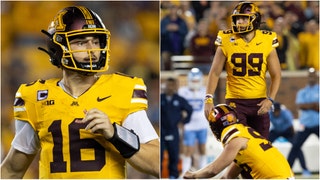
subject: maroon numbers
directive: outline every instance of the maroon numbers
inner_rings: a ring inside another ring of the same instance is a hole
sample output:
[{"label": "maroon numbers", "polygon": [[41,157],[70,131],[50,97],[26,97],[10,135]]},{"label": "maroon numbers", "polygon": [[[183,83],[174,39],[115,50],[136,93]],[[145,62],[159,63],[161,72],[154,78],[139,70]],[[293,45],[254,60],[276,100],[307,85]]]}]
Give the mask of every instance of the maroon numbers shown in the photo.
[{"label": "maroon numbers", "polygon": [[66,172],[66,161],[63,160],[62,143],[62,137],[61,124],[61,120],[56,120],[49,126],[48,131],[52,133],[53,141],[54,144],[52,152],[53,152],[53,162],[50,162],[50,167],[51,173],[62,172]]},{"label": "maroon numbers", "polygon": [[[247,129],[250,135],[251,135],[255,138],[257,138],[265,140],[267,142],[263,142],[259,144],[261,148],[265,151],[271,148],[272,146],[268,140],[267,140],[256,131],[252,128],[251,127],[247,127]],[[250,166],[248,164],[244,163],[239,165],[245,172],[250,173],[252,170]],[[237,163],[236,159],[235,162],[236,163]]]},{"label": "maroon numbers", "polygon": [[[246,53],[233,53],[231,57],[231,61],[234,66],[233,71],[233,75],[236,76],[246,76],[244,75],[248,74],[248,76],[259,76],[261,72],[260,73],[263,61],[263,54],[261,53],[253,53],[249,54],[248,59]],[[248,64],[252,67],[251,68],[247,68]]]},{"label": "maroon numbers", "polygon": [[252,128],[250,127],[248,127],[248,131],[253,137],[265,140],[267,142],[264,142],[260,143],[260,147],[265,151],[271,148],[272,146],[268,140],[267,140]]},{"label": "maroon numbers", "polygon": [[[99,144],[98,142],[93,139],[87,138],[80,138],[80,129],[84,129],[87,124],[81,124],[73,122],[68,126],[69,134],[69,144],[70,164],[70,168],[71,172],[88,171],[98,171],[102,169],[105,164],[105,151],[104,147]],[[67,164],[64,160],[62,148],[63,148],[63,139],[61,127],[61,120],[55,120],[47,130],[52,133],[53,141],[54,144],[52,154],[53,152],[53,162],[50,163],[51,173],[60,172],[66,172]],[[95,159],[91,160],[81,160],[81,150],[88,149],[93,150]]]}]

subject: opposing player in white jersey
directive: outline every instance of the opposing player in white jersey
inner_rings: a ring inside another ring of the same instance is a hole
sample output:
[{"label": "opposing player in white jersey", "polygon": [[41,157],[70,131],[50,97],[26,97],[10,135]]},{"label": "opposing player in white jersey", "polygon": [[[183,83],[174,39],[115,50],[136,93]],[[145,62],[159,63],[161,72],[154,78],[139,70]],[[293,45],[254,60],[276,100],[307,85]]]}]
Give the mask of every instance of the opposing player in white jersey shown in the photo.
[{"label": "opposing player in white jersey", "polygon": [[[198,168],[203,168],[206,164],[206,150],[205,152],[206,147],[207,135],[208,123],[203,113],[204,107],[203,97],[205,96],[206,92],[206,88],[203,84],[203,73],[197,68],[192,68],[188,75],[188,86],[179,87],[178,94],[186,99],[193,108],[193,111],[190,122],[185,124],[184,127],[183,139],[184,151],[182,161],[182,174],[188,170],[194,165],[198,164]],[[192,156],[195,152],[197,147],[200,155],[197,162],[192,162]]]}]

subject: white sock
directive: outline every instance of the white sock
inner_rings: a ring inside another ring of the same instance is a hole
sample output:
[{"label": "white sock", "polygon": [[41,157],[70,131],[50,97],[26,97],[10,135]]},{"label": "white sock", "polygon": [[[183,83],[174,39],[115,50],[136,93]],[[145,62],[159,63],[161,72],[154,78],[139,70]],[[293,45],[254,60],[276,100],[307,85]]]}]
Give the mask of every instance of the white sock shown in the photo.
[{"label": "white sock", "polygon": [[199,158],[199,169],[200,169],[206,166],[207,162],[207,159],[206,155],[200,155]]},{"label": "white sock", "polygon": [[189,170],[190,170],[191,166],[191,157],[189,156],[183,156],[182,163],[182,174],[183,174]]}]

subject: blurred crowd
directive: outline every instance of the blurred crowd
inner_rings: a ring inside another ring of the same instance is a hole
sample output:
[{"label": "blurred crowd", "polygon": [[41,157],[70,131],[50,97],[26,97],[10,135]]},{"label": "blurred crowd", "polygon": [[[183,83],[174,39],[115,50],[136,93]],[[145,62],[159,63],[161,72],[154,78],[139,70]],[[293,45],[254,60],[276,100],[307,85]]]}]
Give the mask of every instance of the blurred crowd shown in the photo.
[{"label": "blurred crowd", "polygon": [[[95,11],[100,16],[106,27],[111,33],[111,44],[110,69],[105,73],[120,72],[143,78],[148,88],[148,95],[149,105],[147,113],[154,126],[158,131],[159,117],[159,42],[159,2],[154,1],[146,2],[140,2],[136,1],[123,3],[118,1],[111,2],[105,1],[58,1],[54,2],[38,1],[7,1],[1,3],[1,160],[5,157],[14,135],[13,106],[15,92],[21,83],[29,83],[38,79],[47,79],[61,76],[60,69],[52,65],[47,54],[37,49],[38,47],[42,47],[46,48],[45,35],[41,33],[42,29],[47,30],[49,24],[53,19],[57,12],[67,6],[83,5]],[[26,177],[34,178],[34,174],[26,175]]]},{"label": "blurred crowd", "polygon": [[[215,50],[214,41],[219,30],[224,30],[231,29],[231,24],[230,17],[234,8],[238,1],[162,1],[160,6],[161,26],[161,70],[172,70],[170,57],[174,55],[190,55],[198,57],[213,57]],[[281,65],[282,70],[301,70],[313,67],[319,71],[319,1],[261,1],[255,2],[259,8],[262,18],[262,22],[260,29],[272,30],[277,33],[280,45],[277,50]]]}]

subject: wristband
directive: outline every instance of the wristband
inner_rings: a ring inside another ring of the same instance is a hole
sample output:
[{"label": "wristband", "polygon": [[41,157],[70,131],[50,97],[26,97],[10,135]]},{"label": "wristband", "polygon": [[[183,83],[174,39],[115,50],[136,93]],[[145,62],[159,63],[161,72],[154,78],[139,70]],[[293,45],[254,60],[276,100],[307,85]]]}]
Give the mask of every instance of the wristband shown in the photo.
[{"label": "wristband", "polygon": [[272,102],[272,104],[274,104],[274,100],[270,97],[268,97],[266,98]]},{"label": "wristband", "polygon": [[214,103],[213,99],[213,95],[211,94],[206,94],[206,95],[204,100],[205,104],[213,104]]},{"label": "wristband", "polygon": [[107,140],[114,145],[114,146],[120,153],[124,158],[129,158],[139,151],[140,147],[139,137],[135,134],[133,130],[130,130],[115,123],[115,122],[112,124],[114,128],[114,134],[112,138]]},{"label": "wristband", "polygon": [[213,99],[214,98],[206,98],[204,102],[206,103],[204,104],[214,104]]}]

